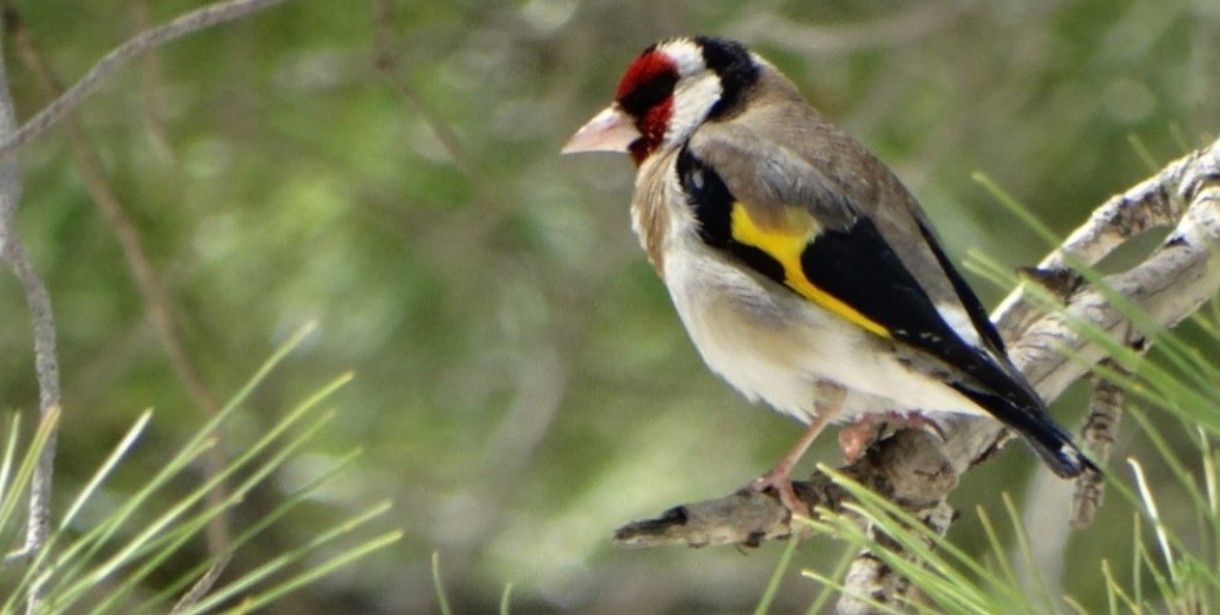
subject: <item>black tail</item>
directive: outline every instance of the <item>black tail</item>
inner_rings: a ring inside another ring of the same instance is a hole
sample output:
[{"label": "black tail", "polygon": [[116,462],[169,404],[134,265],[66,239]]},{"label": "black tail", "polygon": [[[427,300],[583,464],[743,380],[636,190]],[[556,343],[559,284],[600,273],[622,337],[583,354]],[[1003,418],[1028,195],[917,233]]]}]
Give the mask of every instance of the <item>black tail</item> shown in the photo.
[{"label": "black tail", "polygon": [[1074,478],[1087,469],[1097,472],[1097,467],[1084,455],[1073,441],[1071,435],[1050,417],[1044,405],[1027,386],[1019,386],[1023,383],[1013,382],[1014,386],[1010,393],[1020,392],[1015,397],[1024,398],[1019,401],[993,392],[979,392],[959,383],[951,386],[988,411],[998,419],[1019,433],[1022,437],[1057,475],[1066,478]]}]

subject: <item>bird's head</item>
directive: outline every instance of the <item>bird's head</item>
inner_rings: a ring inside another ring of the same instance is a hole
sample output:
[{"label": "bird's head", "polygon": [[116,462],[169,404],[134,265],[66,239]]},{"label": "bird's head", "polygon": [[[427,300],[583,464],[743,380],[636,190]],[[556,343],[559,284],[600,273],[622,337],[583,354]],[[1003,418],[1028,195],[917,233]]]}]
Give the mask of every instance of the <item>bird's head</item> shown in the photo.
[{"label": "bird's head", "polygon": [[685,142],[699,125],[733,110],[746,90],[757,81],[762,61],[739,43],[722,39],[701,36],[669,39],[646,48],[628,67],[616,89],[614,102],[579,129],[562,149],[562,153],[609,151],[630,153],[638,166],[655,153],[678,146]]}]

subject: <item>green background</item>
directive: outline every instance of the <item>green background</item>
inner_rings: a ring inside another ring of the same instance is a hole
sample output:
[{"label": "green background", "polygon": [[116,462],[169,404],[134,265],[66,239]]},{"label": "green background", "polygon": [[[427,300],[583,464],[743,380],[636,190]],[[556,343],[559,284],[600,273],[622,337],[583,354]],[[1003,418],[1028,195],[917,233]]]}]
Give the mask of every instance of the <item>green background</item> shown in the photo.
[{"label": "green background", "polygon": [[[336,398],[340,415],[319,445],[295,460],[237,514],[239,526],[356,445],[366,450],[354,466],[272,534],[238,554],[233,575],[306,540],[343,512],[389,497],[396,506],[384,526],[404,528],[405,541],[284,600],[273,613],[432,613],[437,611],[428,564],[436,549],[458,613],[494,612],[504,584],[513,582],[516,613],[740,613],[752,609],[782,548],[631,551],[609,545],[612,528],[679,503],[726,494],[771,465],[800,432],[796,424],[748,403],[704,368],[628,229],[633,167],[624,155],[557,156],[569,133],[608,102],[622,70],[645,45],[673,34],[710,33],[745,40],[795,80],[813,103],[884,159],[919,197],[957,262],[973,249],[1007,266],[1033,265],[1048,248],[970,177],[984,171],[1059,233],[1068,233],[1099,203],[1152,172],[1129,140],[1136,137],[1159,165],[1211,140],[1220,128],[1220,5],[1214,1],[830,2],[392,1],[387,15],[365,0],[297,0],[174,43],[122,71],[79,109],[78,117],[168,294],[176,329],[208,388],[222,400],[248,378],[275,345],[304,322],[317,319],[322,329],[272,378],[229,426],[226,449],[239,452],[291,404],[342,371],[355,370],[357,379]],[[58,326],[65,409],[56,478],[59,511],[144,408],[156,408],[153,426],[102,499],[120,502],[205,420],[171,367],[113,232],[90,199],[62,132],[54,130],[20,151],[25,193],[17,224],[51,292]],[[1022,446],[1014,446],[969,476],[953,500],[962,513],[953,538],[970,550],[984,549],[975,506],[1002,517],[1001,491],[1013,493],[1046,554],[1042,574],[1088,604],[1098,604],[1100,557],[1130,559],[1130,509],[1113,503],[1086,535],[1064,536],[1065,491]],[[62,81],[71,83],[104,53],[139,30],[143,12],[156,24],[200,5],[179,0],[78,2],[14,1]],[[13,277],[0,276],[0,401],[25,413],[37,406],[27,309]],[[19,117],[28,118],[47,101],[8,43],[4,49]],[[819,588],[792,571],[774,612],[802,611]],[[797,552],[798,565],[829,571],[844,549],[818,537]],[[1085,399],[1075,391],[1054,411],[1073,427]],[[1130,428],[1119,441],[1120,455],[1142,455],[1148,444]],[[805,460],[839,461],[834,437],[827,437]],[[968,273],[988,306],[1007,292]],[[379,28],[393,65],[377,69]],[[204,555],[201,541],[165,574]]]}]

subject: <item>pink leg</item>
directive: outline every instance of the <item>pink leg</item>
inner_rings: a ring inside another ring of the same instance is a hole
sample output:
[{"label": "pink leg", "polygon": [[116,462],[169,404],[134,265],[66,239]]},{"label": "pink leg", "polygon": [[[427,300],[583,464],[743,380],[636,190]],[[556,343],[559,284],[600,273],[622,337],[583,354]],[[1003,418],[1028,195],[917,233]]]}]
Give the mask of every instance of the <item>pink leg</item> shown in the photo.
[{"label": "pink leg", "polygon": [[833,387],[830,391],[829,400],[814,419],[801,437],[773,468],[747,485],[742,491],[761,493],[770,490],[777,494],[783,506],[794,515],[810,516],[809,508],[796,495],[791,482],[791,471],[813,442],[840,410],[845,393],[840,387]]}]

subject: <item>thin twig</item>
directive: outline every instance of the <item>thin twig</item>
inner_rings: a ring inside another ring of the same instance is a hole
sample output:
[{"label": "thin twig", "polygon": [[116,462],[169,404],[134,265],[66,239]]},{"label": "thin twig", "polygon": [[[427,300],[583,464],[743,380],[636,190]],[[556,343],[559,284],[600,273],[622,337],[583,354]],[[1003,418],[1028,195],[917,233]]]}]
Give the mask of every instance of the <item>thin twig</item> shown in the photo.
[{"label": "thin twig", "polygon": [[375,0],[373,4],[374,13],[375,52],[374,66],[430,128],[443,148],[449,155],[457,169],[467,176],[473,185],[480,188],[488,185],[479,168],[449,125],[425,98],[418,93],[408,80],[398,75],[399,65],[391,44],[393,20],[391,4],[388,0]]},{"label": "thin twig", "polygon": [[[50,300],[44,283],[34,268],[14,226],[15,215],[20,202],[22,187],[16,159],[0,160],[0,254],[18,278],[30,309],[32,321],[36,377],[39,389],[40,416],[45,419],[60,406],[61,397],[56,345],[56,333]],[[42,548],[49,534],[50,522],[50,500],[57,435],[57,430],[52,432],[39,455],[32,478],[26,540],[23,548],[7,561],[33,556]],[[6,65],[0,56],[0,135],[10,135],[16,129],[16,121],[8,86]],[[42,601],[43,585],[35,582],[30,588],[27,597],[27,613],[38,611]]]},{"label": "thin twig", "polygon": [[[172,147],[164,119],[165,113],[163,109],[164,71],[160,55],[154,50],[141,62],[144,117],[150,139],[156,152],[165,160],[177,165],[177,157]],[[137,32],[149,30],[154,26],[151,15],[148,0],[134,0],[131,4],[135,26]]]},{"label": "thin twig", "polygon": [[[69,114],[62,121],[75,163],[80,170],[88,191],[117,238],[130,268],[154,329],[166,352],[175,373],[194,402],[210,418],[219,413],[219,405],[214,396],[204,383],[196,366],[178,335],[167,294],[145,252],[137,229],[126,213],[102,166],[101,162],[79,123]],[[5,27],[21,59],[48,97],[53,98],[63,93],[60,82],[30,31],[24,24],[15,8],[9,7],[5,13]],[[209,552],[217,556],[227,551],[230,537],[228,514],[216,515],[208,527]],[[219,442],[217,446],[210,448],[205,462],[207,478],[217,475],[225,465],[224,449]],[[209,506],[220,506],[227,496],[228,484],[222,481],[208,496]]]},{"label": "thin twig", "polygon": [[415,237],[413,241],[429,242],[433,238],[446,244],[453,244],[450,234],[459,229],[463,241],[477,243],[481,237],[486,237],[499,226],[514,208],[505,196],[513,190],[488,172],[461,140],[442,113],[415,87],[408,68],[397,57],[393,40],[395,29],[395,20],[390,0],[374,0],[372,4],[372,17],[374,32],[373,62],[376,71],[401,99],[408,111],[418,116],[431,132],[450,159],[455,169],[466,177],[475,191],[475,197],[480,205],[450,218],[450,223],[429,227],[422,239]]},{"label": "thin twig", "polygon": [[288,0],[231,0],[205,7],[179,17],[157,28],[143,32],[123,43],[101,59],[78,81],[55,100],[14,132],[8,134],[0,143],[0,160],[6,159],[22,146],[54,125],[68,112],[78,105],[116,71],[132,59],[169,41],[214,25],[234,20],[256,11],[282,3]]}]

